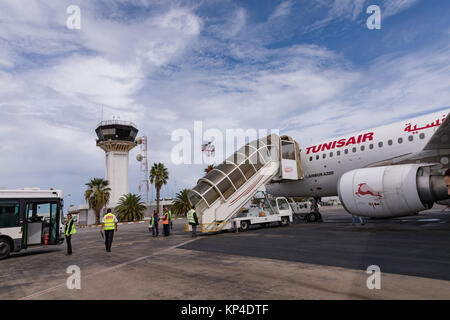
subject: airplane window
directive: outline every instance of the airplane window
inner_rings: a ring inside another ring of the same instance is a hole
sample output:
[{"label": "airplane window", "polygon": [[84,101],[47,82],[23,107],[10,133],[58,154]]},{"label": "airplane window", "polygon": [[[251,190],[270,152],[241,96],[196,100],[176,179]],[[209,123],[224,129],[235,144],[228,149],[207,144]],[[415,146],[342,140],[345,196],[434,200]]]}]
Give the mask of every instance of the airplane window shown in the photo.
[{"label": "airplane window", "polygon": [[388,140],[388,144],[390,147],[393,143],[393,141],[392,140]]},{"label": "airplane window", "polygon": [[345,149],[344,152],[346,154],[348,154],[348,149]]},{"label": "airplane window", "polygon": [[373,149],[374,145],[372,144],[370,144],[369,147],[371,149]]},{"label": "airplane window", "polygon": [[424,133],[420,133],[419,137],[420,139],[424,139],[425,138],[425,134]]},{"label": "airplane window", "polygon": [[310,156],[309,161],[312,161],[314,159],[312,158],[314,157]]},{"label": "airplane window", "polygon": [[340,156],[341,152],[342,151],[337,151],[337,156]]},{"label": "airplane window", "polygon": [[333,152],[330,152],[329,156],[332,157],[333,157]]},{"label": "airplane window", "polygon": [[324,153],[322,157],[325,159],[326,158],[326,154]]},{"label": "airplane window", "polygon": [[398,138],[398,142],[400,145],[403,141],[403,139],[402,138]]},{"label": "airplane window", "polygon": [[357,152],[356,151],[356,147],[353,147],[352,150],[353,153]]},{"label": "airplane window", "polygon": [[316,155],[316,159],[318,160],[319,159],[319,155]]},{"label": "airplane window", "polygon": [[383,142],[379,142],[378,145],[380,148],[383,147]]},{"label": "airplane window", "polygon": [[363,144],[360,149],[362,150],[360,151],[364,151],[365,150],[365,146]]},{"label": "airplane window", "polygon": [[414,139],[414,138],[411,134],[408,138],[409,141],[413,141]]}]

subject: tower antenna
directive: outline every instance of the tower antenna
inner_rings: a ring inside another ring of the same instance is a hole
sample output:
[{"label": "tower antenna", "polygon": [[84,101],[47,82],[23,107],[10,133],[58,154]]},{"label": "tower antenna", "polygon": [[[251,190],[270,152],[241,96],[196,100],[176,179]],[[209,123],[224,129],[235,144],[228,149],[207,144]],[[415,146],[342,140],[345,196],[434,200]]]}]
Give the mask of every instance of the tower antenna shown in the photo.
[{"label": "tower antenna", "polygon": [[[140,146],[140,152],[137,156],[136,158],[140,163],[141,180],[138,189],[139,187],[139,192],[145,192],[146,203],[147,202],[149,202],[149,188],[150,190],[148,163],[148,140],[147,136],[143,136],[138,138],[137,137],[137,142]],[[144,186],[144,190],[143,189]]]}]

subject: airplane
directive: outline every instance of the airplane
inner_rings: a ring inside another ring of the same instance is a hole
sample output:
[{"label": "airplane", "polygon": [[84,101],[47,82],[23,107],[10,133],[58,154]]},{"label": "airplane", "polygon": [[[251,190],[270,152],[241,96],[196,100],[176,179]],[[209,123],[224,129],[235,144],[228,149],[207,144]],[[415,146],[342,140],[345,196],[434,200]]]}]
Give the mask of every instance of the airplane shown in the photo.
[{"label": "airplane", "polygon": [[[450,190],[444,181],[444,173],[450,166],[450,109],[444,109],[439,111],[378,127],[319,142],[300,149],[301,166],[303,171],[303,179],[273,181],[266,186],[266,191],[275,196],[298,197],[313,197],[317,201],[326,196],[338,196],[346,211],[354,215],[377,218],[388,218],[412,215],[432,207],[434,203],[450,205]],[[319,212],[316,219],[322,219]]]}]

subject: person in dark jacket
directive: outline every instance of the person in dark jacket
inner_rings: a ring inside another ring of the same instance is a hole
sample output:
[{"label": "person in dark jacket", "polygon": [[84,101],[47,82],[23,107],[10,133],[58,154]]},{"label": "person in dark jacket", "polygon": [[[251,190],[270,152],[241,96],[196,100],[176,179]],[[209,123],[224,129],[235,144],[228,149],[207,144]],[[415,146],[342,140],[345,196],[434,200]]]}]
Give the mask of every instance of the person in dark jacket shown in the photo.
[{"label": "person in dark jacket", "polygon": [[159,233],[158,222],[159,222],[159,218],[157,210],[154,210],[153,215],[150,221],[150,225],[151,223],[153,237],[158,237]]}]

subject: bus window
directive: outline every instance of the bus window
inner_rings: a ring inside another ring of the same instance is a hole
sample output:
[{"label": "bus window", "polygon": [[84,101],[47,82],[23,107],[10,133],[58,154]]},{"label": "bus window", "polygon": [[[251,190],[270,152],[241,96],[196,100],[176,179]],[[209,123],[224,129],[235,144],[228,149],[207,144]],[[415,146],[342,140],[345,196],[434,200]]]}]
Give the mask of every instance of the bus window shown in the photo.
[{"label": "bus window", "polygon": [[17,201],[4,200],[0,200],[0,228],[8,228],[15,227],[19,226],[19,202]]}]

